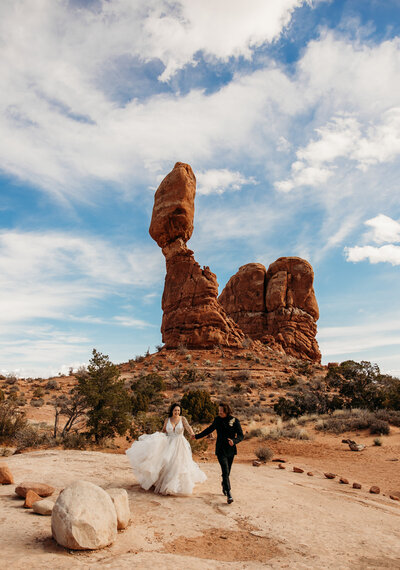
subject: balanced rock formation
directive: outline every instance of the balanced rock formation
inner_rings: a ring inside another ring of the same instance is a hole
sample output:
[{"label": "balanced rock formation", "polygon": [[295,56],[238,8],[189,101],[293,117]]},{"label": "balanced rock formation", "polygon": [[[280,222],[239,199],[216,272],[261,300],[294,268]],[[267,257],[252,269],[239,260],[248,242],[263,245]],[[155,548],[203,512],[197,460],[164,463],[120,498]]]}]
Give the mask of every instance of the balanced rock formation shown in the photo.
[{"label": "balanced rock formation", "polygon": [[234,321],[228,317],[218,301],[218,284],[215,276],[208,267],[201,268],[194,258],[193,253],[186,244],[193,232],[194,206],[196,187],[196,180],[190,165],[178,162],[170,173],[164,178],[156,192],[149,233],[161,248],[166,260],[166,276],[162,302],[163,316],[161,329],[163,342],[167,348],[176,348],[182,344],[190,348],[210,348],[217,344],[223,346],[240,347],[245,336]]},{"label": "balanced rock formation", "polygon": [[96,485],[86,481],[76,481],[61,492],[53,508],[51,523],[53,537],[57,543],[66,548],[77,550],[86,550],[103,548],[114,542],[117,536],[117,514],[112,499],[108,493]]},{"label": "balanced rock formation", "polygon": [[271,264],[267,271],[262,264],[252,263],[242,266],[239,270],[228,282],[218,300],[229,316],[239,325],[243,332],[251,338],[265,343],[274,348],[281,347],[285,353],[295,357],[320,362],[321,356],[316,338],[317,327],[316,322],[320,316],[313,286],[314,273],[311,265],[305,260],[295,257],[282,257]]}]

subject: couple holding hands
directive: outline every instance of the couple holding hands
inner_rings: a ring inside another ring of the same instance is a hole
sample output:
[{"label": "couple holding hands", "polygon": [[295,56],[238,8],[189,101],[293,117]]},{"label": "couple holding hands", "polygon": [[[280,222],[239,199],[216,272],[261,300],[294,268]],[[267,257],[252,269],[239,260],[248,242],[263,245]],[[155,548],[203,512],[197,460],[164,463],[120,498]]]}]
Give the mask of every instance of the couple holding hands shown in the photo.
[{"label": "couple holding hands", "polygon": [[206,481],[206,475],[193,460],[190,445],[184,436],[186,430],[192,439],[201,439],[216,430],[217,434],[215,453],[221,468],[222,480],[222,492],[227,498],[228,505],[233,502],[230,481],[230,472],[234,457],[237,453],[236,445],[243,440],[243,433],[239,420],[232,415],[232,411],[228,403],[221,402],[218,409],[218,413],[211,425],[204,429],[201,433],[195,434],[185,417],[181,416],[181,408],[179,404],[175,403],[171,405],[168,416],[165,420],[162,432],[157,432],[140,436],[126,452],[136,478],[142,488],[147,490],[154,486],[154,492],[163,494],[178,495],[192,495],[194,484]]}]

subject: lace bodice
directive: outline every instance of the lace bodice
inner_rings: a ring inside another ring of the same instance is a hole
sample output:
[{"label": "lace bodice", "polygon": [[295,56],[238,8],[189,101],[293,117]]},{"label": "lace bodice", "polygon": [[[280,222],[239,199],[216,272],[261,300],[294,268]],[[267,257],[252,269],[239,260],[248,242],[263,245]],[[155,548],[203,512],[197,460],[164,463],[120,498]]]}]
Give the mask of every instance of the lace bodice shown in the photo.
[{"label": "lace bodice", "polygon": [[189,432],[190,436],[194,433],[192,429],[187,421],[185,417],[181,416],[178,422],[175,427],[172,423],[170,418],[167,418],[165,425],[165,431],[168,436],[177,436],[179,435],[183,436],[185,430]]}]

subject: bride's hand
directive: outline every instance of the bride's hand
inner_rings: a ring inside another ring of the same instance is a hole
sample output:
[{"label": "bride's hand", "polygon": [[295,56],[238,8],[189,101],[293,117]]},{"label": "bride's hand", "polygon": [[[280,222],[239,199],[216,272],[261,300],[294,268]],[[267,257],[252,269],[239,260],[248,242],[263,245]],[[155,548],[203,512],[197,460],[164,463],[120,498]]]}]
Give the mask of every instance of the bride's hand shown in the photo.
[{"label": "bride's hand", "polygon": [[234,444],[233,440],[228,438],[228,442],[230,446],[233,446]]}]

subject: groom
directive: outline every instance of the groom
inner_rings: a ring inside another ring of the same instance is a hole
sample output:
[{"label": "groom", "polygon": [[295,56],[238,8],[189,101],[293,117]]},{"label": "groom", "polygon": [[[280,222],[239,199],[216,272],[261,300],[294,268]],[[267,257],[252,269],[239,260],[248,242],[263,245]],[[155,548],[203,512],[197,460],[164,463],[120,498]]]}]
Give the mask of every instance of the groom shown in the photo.
[{"label": "groom", "polygon": [[239,419],[232,417],[232,411],[229,404],[222,401],[219,405],[219,413],[211,425],[195,436],[196,439],[200,439],[217,430],[217,436],[215,452],[221,467],[222,475],[222,491],[227,497],[228,505],[233,502],[229,477],[234,457],[237,453],[236,444],[243,440],[243,434]]}]

